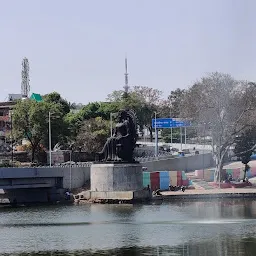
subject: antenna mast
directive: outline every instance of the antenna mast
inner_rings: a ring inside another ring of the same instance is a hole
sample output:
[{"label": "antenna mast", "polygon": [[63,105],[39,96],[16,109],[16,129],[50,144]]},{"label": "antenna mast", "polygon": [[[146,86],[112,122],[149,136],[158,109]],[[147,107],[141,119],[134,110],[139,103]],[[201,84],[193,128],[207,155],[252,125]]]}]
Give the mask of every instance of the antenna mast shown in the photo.
[{"label": "antenna mast", "polygon": [[27,58],[25,58],[22,60],[22,64],[21,79],[22,79],[21,82],[21,93],[24,97],[28,97],[29,96],[30,88],[29,70],[29,62]]},{"label": "antenna mast", "polygon": [[127,57],[125,57],[125,82],[124,89],[126,94],[127,94],[129,89],[128,80],[128,70]]}]

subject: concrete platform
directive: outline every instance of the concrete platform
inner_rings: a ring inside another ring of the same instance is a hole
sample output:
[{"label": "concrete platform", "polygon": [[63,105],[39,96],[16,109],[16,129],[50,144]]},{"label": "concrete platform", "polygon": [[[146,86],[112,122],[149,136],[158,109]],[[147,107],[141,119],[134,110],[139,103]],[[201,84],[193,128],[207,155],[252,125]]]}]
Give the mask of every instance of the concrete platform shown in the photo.
[{"label": "concrete platform", "polygon": [[179,191],[175,192],[171,191],[162,192],[162,199],[165,200],[177,200],[184,199],[182,200],[199,199],[208,199],[229,198],[255,198],[256,200],[256,187],[248,187],[244,188],[233,188],[221,189],[201,190],[195,190],[197,189],[191,190],[185,190],[185,192]]},{"label": "concrete platform", "polygon": [[151,199],[151,195],[150,191],[144,190],[141,190],[137,191],[107,191],[103,192],[95,191],[86,191],[79,193],[76,197],[77,200],[85,200],[93,202],[96,201],[101,201],[105,202],[107,199],[108,203],[112,201],[114,203],[118,201],[123,201],[127,203],[140,202],[147,201]]},{"label": "concrete platform", "polygon": [[149,200],[151,197],[151,192],[147,190],[143,190],[143,184],[142,165],[138,163],[96,163],[91,165],[91,190],[80,193],[74,197],[77,200],[86,200],[91,202],[104,203],[117,203],[121,201],[126,203],[141,202]]},{"label": "concrete platform", "polygon": [[143,189],[142,165],[138,164],[129,163],[131,164],[121,163],[102,163],[98,164],[91,164],[91,191],[96,191],[94,192],[103,191],[113,192],[116,191],[135,191]]}]

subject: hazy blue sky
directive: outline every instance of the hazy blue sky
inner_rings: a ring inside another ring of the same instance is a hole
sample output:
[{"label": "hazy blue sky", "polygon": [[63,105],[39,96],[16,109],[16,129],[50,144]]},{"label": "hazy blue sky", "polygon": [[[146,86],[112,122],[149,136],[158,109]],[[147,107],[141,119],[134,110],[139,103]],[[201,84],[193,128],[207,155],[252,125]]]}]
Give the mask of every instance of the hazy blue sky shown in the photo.
[{"label": "hazy blue sky", "polygon": [[129,85],[144,85],[162,90],[166,97],[170,91],[178,87],[185,88],[208,72],[217,71],[229,73],[238,79],[256,80],[256,18],[255,13],[256,1],[252,0],[175,0],[40,0],[0,0],[0,74],[0,100],[4,100],[8,93],[20,93],[21,73],[21,62],[23,57],[27,57],[30,61],[31,91],[43,94],[53,91],[57,91],[70,101],[86,103],[90,101],[103,100],[114,90],[122,89],[124,84],[124,58],[126,52],[128,57]]}]

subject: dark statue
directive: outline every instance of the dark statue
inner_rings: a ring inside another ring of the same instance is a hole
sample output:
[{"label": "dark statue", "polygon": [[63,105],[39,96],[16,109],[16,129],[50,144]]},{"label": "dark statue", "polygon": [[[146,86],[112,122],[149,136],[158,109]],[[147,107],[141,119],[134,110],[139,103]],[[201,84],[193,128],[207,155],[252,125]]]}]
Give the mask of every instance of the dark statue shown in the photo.
[{"label": "dark statue", "polygon": [[96,161],[107,162],[124,162],[131,163],[135,162],[133,156],[133,152],[135,148],[136,144],[137,136],[137,128],[136,117],[134,113],[130,110],[122,110],[118,112],[117,123],[115,127],[113,137],[108,138],[101,152],[96,153]]}]

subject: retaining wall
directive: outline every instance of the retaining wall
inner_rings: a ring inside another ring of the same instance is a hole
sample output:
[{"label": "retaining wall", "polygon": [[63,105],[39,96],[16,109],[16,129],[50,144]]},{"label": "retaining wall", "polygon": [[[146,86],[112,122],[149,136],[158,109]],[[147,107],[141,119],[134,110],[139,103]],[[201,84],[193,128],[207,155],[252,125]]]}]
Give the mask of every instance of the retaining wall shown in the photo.
[{"label": "retaining wall", "polygon": [[206,153],[208,154],[203,154],[188,156],[166,159],[157,160],[149,162],[144,162],[142,163],[143,167],[147,167],[147,171],[151,172],[158,171],[167,171],[165,170],[172,171],[179,170],[186,171],[190,171],[212,167],[214,165],[214,161],[211,153]]},{"label": "retaining wall", "polygon": [[[90,180],[90,171],[91,167],[75,167],[71,168],[71,186],[73,189],[76,188],[81,188],[86,182]],[[69,188],[70,186],[70,167],[58,167],[63,170],[63,188]]]}]

